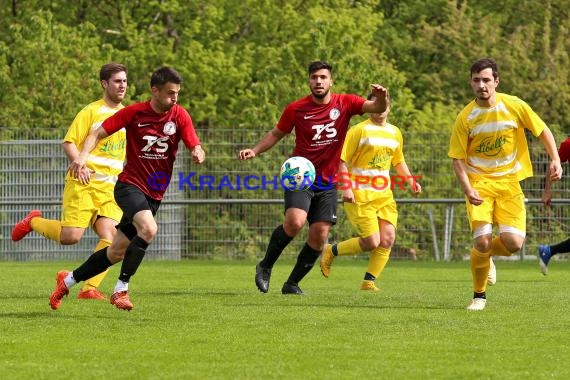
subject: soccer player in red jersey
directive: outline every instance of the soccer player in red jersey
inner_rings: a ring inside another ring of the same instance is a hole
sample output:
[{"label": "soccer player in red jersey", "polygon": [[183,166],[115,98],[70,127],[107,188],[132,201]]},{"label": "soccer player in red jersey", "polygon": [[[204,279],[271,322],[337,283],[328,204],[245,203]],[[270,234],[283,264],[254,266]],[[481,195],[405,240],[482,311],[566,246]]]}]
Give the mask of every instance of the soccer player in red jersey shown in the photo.
[{"label": "soccer player in red jersey", "polygon": [[315,61],[310,64],[308,70],[308,82],[311,94],[286,106],[276,127],[271,130],[251,149],[240,150],[238,158],[242,160],[251,159],[273,147],[281,139],[295,130],[295,147],[291,155],[305,157],[314,163],[317,177],[315,186],[301,191],[293,191],[285,190],[285,221],[272,232],[265,256],[256,267],[255,283],[258,289],[264,293],[268,292],[272,268],[284,249],[309,221],[309,232],[307,241],[298,256],[297,261],[288,279],[282,287],[282,294],[303,294],[298,284],[311,269],[322,251],[331,226],[336,224],[337,192],[335,185],[339,165],[340,155],[351,117],[365,113],[382,113],[387,107],[388,90],[377,84],[372,84],[372,92],[375,97],[374,101],[368,100],[356,95],[331,93],[333,67],[325,61]]},{"label": "soccer player in red jersey", "polygon": [[200,164],[204,162],[205,154],[188,113],[184,108],[177,104],[182,78],[176,70],[163,66],[152,74],[150,82],[152,96],[150,100],[125,107],[104,121],[101,127],[90,132],[78,157],[70,164],[69,171],[74,177],[85,183],[89,182],[89,173],[85,169],[88,156],[99,140],[124,128],[126,132],[126,165],[119,175],[114,191],[115,200],[123,212],[123,217],[117,227],[117,232],[110,246],[96,252],[74,271],[59,271],[56,278],[56,287],[50,297],[50,307],[55,310],[60,306],[62,299],[74,285],[104,271],[113,264],[122,261],[120,275],[110,300],[119,309],[130,310],[134,307],[127,294],[129,281],[143,260],[147,248],[155,236],[158,228],[154,217],[159,207],[171,176],[180,139],[191,152],[192,161]]},{"label": "soccer player in red jersey", "polygon": [[[540,269],[543,275],[548,275],[548,264],[552,256],[556,254],[570,252],[570,238],[561,242],[553,244],[539,245],[538,252],[539,263]],[[570,163],[570,136],[564,141],[562,142],[558,150],[561,162],[561,163],[568,162]],[[550,207],[552,198],[551,191],[551,185],[552,181],[547,174],[542,199],[545,206]]]}]

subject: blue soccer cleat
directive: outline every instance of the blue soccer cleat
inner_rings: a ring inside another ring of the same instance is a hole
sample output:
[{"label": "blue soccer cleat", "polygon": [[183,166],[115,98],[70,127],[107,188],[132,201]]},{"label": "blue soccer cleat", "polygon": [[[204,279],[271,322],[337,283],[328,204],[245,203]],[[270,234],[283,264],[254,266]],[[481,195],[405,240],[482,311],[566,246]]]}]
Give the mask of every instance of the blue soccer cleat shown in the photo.
[{"label": "blue soccer cleat", "polygon": [[552,256],[550,246],[548,245],[540,245],[538,249],[538,254],[540,269],[543,275],[547,275],[548,271],[548,270],[547,266]]}]

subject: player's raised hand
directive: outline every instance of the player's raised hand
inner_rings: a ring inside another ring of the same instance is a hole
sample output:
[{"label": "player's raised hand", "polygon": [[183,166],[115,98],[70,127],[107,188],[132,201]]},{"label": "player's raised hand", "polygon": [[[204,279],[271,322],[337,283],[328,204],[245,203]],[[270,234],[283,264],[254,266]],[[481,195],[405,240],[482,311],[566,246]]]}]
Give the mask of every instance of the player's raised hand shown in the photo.
[{"label": "player's raised hand", "polygon": [[379,84],[371,84],[371,91],[373,96],[379,98],[377,97],[383,98],[387,98],[388,94],[388,89],[384,87]]},{"label": "player's raised hand", "polygon": [[255,157],[256,156],[255,152],[251,149],[244,149],[238,152],[238,159],[243,160],[251,159]]},{"label": "player's raised hand", "polygon": [[374,103],[376,110],[375,112],[379,113],[383,113],[388,108],[390,104],[389,95],[388,89],[378,84],[371,84],[371,93],[374,98]]}]

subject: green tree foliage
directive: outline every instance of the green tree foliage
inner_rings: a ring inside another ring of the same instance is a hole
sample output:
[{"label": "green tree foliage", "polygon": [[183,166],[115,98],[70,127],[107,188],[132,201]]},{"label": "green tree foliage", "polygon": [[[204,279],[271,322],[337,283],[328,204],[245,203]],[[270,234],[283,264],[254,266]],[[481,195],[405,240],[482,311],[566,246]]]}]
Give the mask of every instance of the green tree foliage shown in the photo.
[{"label": "green tree foliage", "polygon": [[[425,129],[416,116],[443,103],[456,111],[472,97],[467,83],[469,63],[480,56],[496,57],[501,67],[501,90],[517,94],[531,104],[548,123],[556,125],[562,135],[568,133],[570,96],[568,75],[570,42],[568,33],[569,15],[563,0],[553,0],[521,6],[513,0],[498,3],[490,0],[475,2],[455,0],[395,0],[328,1],[272,0],[162,1],[28,1],[14,0],[10,6],[0,9],[3,22],[0,29],[0,82],[3,86],[0,122],[10,129],[32,129],[42,136],[61,133],[81,105],[98,96],[100,91],[95,74],[102,63],[111,60],[122,61],[130,67],[130,102],[148,99],[148,76],[157,67],[165,64],[177,67],[186,79],[181,102],[190,109],[197,125],[206,128],[271,128],[287,103],[306,94],[306,65],[315,58],[329,60],[335,67],[335,91],[366,95],[370,82],[380,82],[390,87],[395,105],[392,117],[404,128]],[[8,138],[16,132],[4,132],[3,137]]]}]

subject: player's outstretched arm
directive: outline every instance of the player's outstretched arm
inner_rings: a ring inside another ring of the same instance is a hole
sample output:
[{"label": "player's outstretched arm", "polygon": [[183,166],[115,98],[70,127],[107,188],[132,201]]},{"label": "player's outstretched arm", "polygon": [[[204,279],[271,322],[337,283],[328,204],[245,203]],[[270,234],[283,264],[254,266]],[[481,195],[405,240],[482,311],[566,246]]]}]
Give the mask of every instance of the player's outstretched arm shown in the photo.
[{"label": "player's outstretched arm", "polygon": [[539,138],[544,146],[551,160],[549,167],[549,175],[551,181],[557,181],[561,179],[562,175],[562,170],[561,163],[559,155],[553,135],[549,128],[545,127],[543,131],[539,136]]},{"label": "player's outstretched arm", "polygon": [[243,160],[251,159],[273,147],[276,143],[282,139],[286,134],[276,127],[270,131],[251,149],[244,149],[238,152],[238,159]]}]

